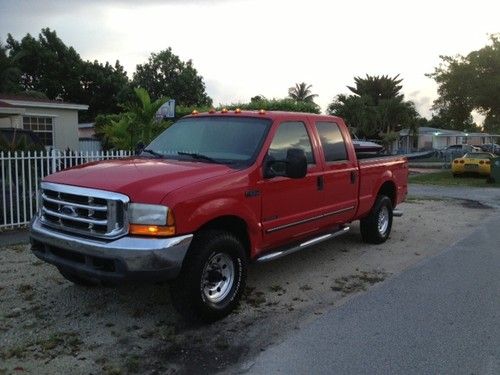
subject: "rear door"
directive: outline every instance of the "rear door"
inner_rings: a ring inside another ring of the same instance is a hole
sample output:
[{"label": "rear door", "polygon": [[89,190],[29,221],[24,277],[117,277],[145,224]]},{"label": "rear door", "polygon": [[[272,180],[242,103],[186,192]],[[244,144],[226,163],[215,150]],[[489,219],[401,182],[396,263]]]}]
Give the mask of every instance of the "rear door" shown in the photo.
[{"label": "rear door", "polygon": [[322,166],[318,161],[319,155],[317,147],[313,147],[310,125],[305,121],[282,121],[274,134],[272,142],[267,152],[267,160],[285,160],[288,148],[299,148],[303,149],[308,160],[308,171],[306,177],[299,179],[293,179],[286,177],[263,178],[259,188],[262,193],[262,212],[263,248],[274,247],[318,230],[321,223],[321,216],[324,204],[322,190],[318,183],[318,179],[322,173]]},{"label": "rear door", "polygon": [[342,133],[340,126],[336,122],[323,120],[316,120],[315,125],[320,140],[323,157],[325,162],[324,183],[324,188],[325,210],[332,224],[339,224],[348,222],[354,217],[358,202],[358,193],[359,179],[357,162],[354,155],[349,155],[344,139],[350,135]]}]

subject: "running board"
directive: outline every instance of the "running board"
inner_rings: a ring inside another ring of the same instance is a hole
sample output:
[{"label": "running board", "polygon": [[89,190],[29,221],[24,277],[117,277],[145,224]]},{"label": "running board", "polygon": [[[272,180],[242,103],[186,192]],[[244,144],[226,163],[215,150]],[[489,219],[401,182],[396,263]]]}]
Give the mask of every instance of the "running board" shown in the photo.
[{"label": "running board", "polygon": [[311,239],[298,245],[294,246],[290,248],[277,251],[266,254],[256,259],[256,262],[260,262],[259,263],[271,261],[288,255],[299,251],[314,245],[341,235],[347,233],[350,229],[350,227],[344,227],[334,232],[328,233]]},{"label": "running board", "polygon": [[403,212],[397,209],[395,210],[393,210],[393,217],[401,217],[403,216]]}]

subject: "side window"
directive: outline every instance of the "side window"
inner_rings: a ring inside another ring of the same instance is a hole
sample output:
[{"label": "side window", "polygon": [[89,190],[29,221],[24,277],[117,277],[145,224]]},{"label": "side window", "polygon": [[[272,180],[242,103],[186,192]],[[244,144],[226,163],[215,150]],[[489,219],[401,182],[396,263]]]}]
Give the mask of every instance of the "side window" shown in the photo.
[{"label": "side window", "polygon": [[304,150],[309,165],[310,164],[315,164],[315,162],[310,139],[305,126],[304,122],[284,122],[280,124],[269,149],[268,153],[268,157],[275,160],[286,160],[287,150],[291,148],[299,148]]},{"label": "side window", "polygon": [[324,153],[325,159],[326,162],[339,161],[343,160],[347,160],[347,154],[344,140],[339,128],[337,124],[332,122],[317,122],[316,126],[320,139]]}]

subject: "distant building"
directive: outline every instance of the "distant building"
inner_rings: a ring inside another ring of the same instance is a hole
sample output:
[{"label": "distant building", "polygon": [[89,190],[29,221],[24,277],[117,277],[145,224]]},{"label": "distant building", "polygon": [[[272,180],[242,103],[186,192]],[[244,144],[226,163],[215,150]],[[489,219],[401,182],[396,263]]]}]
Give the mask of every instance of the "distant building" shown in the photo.
[{"label": "distant building", "polygon": [[37,134],[40,139],[47,148],[79,150],[78,117],[78,111],[88,110],[88,105],[68,103],[58,101],[42,99],[29,98],[18,96],[0,94],[0,128],[17,128],[30,130]]},{"label": "distant building", "polygon": [[79,138],[94,138],[95,134],[95,123],[81,123],[79,124],[78,125],[78,132]]},{"label": "distant building", "polygon": [[412,135],[408,129],[404,129],[400,131],[397,147],[399,153],[408,153],[420,151],[439,150],[446,148],[448,146],[458,144],[481,145],[491,143],[495,143],[500,136],[486,133],[469,133],[460,131],[426,127],[419,127],[417,135]]}]

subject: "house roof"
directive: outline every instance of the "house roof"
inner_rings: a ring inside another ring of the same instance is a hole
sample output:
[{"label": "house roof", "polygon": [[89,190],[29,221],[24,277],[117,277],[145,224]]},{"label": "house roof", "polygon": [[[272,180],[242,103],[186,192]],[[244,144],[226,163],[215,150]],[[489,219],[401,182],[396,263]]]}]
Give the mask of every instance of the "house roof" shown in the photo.
[{"label": "house roof", "polygon": [[58,109],[81,110],[88,110],[88,105],[79,104],[73,103],[68,103],[56,100],[44,99],[33,98],[20,95],[0,94],[0,101],[8,105],[19,108],[21,107],[50,108]]},{"label": "house roof", "polygon": [[25,109],[6,102],[2,100],[0,100],[0,117],[10,117],[8,116],[23,114],[25,111]]}]

